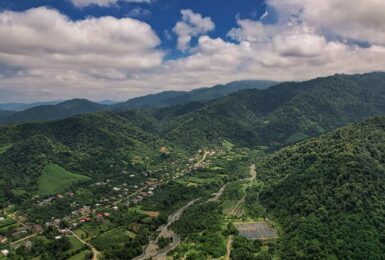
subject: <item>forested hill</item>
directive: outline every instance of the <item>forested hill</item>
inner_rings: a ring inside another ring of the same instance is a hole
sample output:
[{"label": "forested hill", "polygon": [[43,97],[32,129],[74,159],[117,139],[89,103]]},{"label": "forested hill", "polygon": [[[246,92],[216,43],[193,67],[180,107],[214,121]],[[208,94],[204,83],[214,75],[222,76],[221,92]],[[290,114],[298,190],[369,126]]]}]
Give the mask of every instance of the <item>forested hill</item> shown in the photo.
[{"label": "forested hill", "polygon": [[69,171],[91,177],[95,179],[101,178],[105,179],[110,175],[120,174],[124,171],[139,172],[146,168],[149,163],[156,165],[163,163],[171,158],[166,157],[158,150],[162,147],[166,147],[172,157],[178,156],[179,150],[169,142],[138,127],[135,123],[135,116],[131,121],[129,117],[123,117],[119,115],[105,112],[86,115],[82,115],[58,121],[38,123],[28,123],[2,127],[0,133],[0,204],[9,199],[20,200],[36,191],[38,179],[47,165],[57,164]]},{"label": "forested hill", "polygon": [[242,81],[236,81],[221,85],[217,85],[212,87],[195,89],[191,91],[167,91],[155,94],[134,98],[122,103],[115,104],[112,108],[120,111],[137,108],[154,108],[169,107],[174,105],[187,103],[190,102],[201,102],[220,98],[235,92],[247,89],[266,89],[277,84],[277,82],[260,80],[246,80]]},{"label": "forested hill", "polygon": [[[36,189],[36,181],[47,164],[58,164],[67,170],[86,175],[100,176],[106,174],[112,174],[129,168],[133,169],[148,165],[150,161],[154,164],[160,158],[159,148],[164,146],[178,153],[191,153],[205,146],[219,146],[225,140],[239,146],[247,146],[253,148],[262,145],[268,146],[274,150],[311,136],[315,136],[343,125],[375,115],[385,114],[385,73],[373,73],[362,75],[351,76],[341,75],[317,79],[301,83],[286,83],[264,90],[244,90],[219,99],[207,102],[193,102],[168,108],[141,110],[131,110],[117,113],[103,112],[78,116],[58,121],[10,125],[0,129],[0,188],[11,196]],[[84,104],[83,100],[61,103],[67,110],[78,109],[77,103]],[[85,101],[91,109],[96,107]]]},{"label": "forested hill", "polygon": [[85,99],[74,99],[51,105],[43,105],[30,108],[23,111],[16,112],[8,115],[8,116],[0,118],[0,123],[4,124],[8,123],[23,122],[46,121],[51,120],[57,120],[67,118],[76,115],[80,114],[96,112],[106,110],[108,106],[95,103]]},{"label": "forested hill", "polygon": [[260,194],[260,202],[267,208],[268,214],[276,220],[283,231],[279,244],[283,259],[381,259],[385,254],[385,224],[383,220],[385,212],[385,117],[377,117],[364,122],[348,126],[317,138],[292,146],[274,154],[258,167],[258,178],[263,180],[267,184]]},{"label": "forested hill", "polygon": [[315,136],[352,122],[363,120],[371,116],[385,114],[385,73],[371,73],[362,75],[339,75],[298,83],[284,83],[265,90],[247,90],[238,92],[223,98],[206,103],[190,103],[174,107],[158,110],[153,114],[164,126],[163,131],[168,138],[174,140],[181,140],[196,147],[200,142],[217,143],[223,138],[240,145],[253,147],[259,145],[277,146],[281,147],[304,139],[311,136]]}]

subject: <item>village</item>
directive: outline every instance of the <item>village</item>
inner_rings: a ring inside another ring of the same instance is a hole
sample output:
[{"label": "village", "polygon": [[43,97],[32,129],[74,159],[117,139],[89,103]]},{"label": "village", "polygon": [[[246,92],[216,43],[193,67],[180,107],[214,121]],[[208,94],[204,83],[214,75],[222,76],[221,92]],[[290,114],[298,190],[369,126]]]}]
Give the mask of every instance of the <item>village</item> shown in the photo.
[{"label": "village", "polygon": [[[146,198],[153,196],[156,191],[171,180],[175,180],[195,170],[207,167],[208,163],[206,159],[210,156],[214,155],[219,151],[202,149],[198,151],[195,156],[187,160],[183,168],[177,161],[170,164],[175,167],[173,172],[164,174],[162,178],[155,178],[158,176],[151,171],[135,174],[124,172],[127,177],[127,182],[117,183],[110,179],[99,181],[90,185],[91,188],[101,192],[99,199],[91,198],[87,204],[81,204],[77,198],[82,196],[75,191],[70,191],[41,199],[37,195],[32,200],[34,209],[43,211],[63,202],[69,203],[70,213],[63,216],[51,216],[43,222],[29,218],[20,211],[14,212],[12,208],[4,209],[0,214],[0,256],[6,257],[16,250],[30,250],[34,245],[33,238],[45,234],[55,240],[60,240],[65,237],[70,237],[78,239],[82,244],[92,248],[92,246],[83,240],[87,235],[84,227],[89,223],[93,225],[109,226],[110,220],[122,215],[121,210],[140,210],[139,204]],[[142,211],[140,212],[153,218],[160,214],[157,212],[150,212]],[[137,231],[134,227],[131,231]]]}]

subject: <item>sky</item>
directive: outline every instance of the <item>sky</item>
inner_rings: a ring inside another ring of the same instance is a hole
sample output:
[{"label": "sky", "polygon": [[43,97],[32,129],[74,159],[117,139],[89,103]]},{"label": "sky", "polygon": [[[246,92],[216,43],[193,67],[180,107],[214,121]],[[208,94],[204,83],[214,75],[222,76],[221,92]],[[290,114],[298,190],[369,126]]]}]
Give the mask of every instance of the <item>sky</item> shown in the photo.
[{"label": "sky", "polygon": [[238,0],[27,0],[0,0],[0,102],[24,102],[86,98],[97,101],[108,99],[119,101],[142,95],[169,90],[185,90],[225,83],[236,80],[253,79],[285,81],[297,81],[339,73],[361,73],[373,71],[383,71],[385,66],[385,0]]}]

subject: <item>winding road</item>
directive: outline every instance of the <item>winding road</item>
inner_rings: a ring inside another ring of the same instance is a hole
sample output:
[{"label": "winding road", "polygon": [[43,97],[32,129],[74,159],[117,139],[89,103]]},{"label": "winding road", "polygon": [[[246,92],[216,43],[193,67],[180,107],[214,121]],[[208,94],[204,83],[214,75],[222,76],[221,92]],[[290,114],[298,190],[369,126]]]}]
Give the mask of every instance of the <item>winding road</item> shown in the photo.
[{"label": "winding road", "polygon": [[78,235],[71,230],[66,228],[67,232],[71,233],[74,237],[78,239],[82,244],[86,245],[91,248],[93,255],[93,256],[92,260],[97,260],[99,255],[100,255],[100,252],[90,244],[81,239]]},{"label": "winding road", "polygon": [[[184,211],[191,206],[201,198],[198,198],[191,201],[174,213],[168,217],[168,223],[158,228],[157,233],[159,232],[159,234],[155,240],[150,240],[149,244],[146,247],[142,255],[133,259],[135,260],[142,260],[149,259],[162,260],[166,259],[167,254],[178,246],[181,241],[180,236],[168,228],[174,223],[174,222],[178,220]],[[166,238],[173,237],[172,243],[165,248],[160,250],[158,248],[157,242],[160,237],[164,237]]]}]

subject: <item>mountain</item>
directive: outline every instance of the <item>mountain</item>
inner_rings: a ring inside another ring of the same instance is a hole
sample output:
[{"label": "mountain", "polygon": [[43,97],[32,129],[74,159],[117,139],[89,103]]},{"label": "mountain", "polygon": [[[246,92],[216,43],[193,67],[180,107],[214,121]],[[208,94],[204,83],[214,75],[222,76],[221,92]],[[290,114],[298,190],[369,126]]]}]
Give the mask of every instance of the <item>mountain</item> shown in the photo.
[{"label": "mountain", "polygon": [[[42,173],[42,167],[49,162],[59,165],[66,170],[84,175],[99,176],[110,172],[106,165],[115,165],[121,169],[130,166],[134,156],[141,158],[147,153],[149,160],[154,160],[152,155],[157,154],[159,146],[166,146],[185,153],[190,153],[204,147],[218,147],[225,140],[240,147],[254,148],[260,146],[268,146],[272,151],[312,136],[316,136],[352,122],[359,121],[371,116],[385,114],[385,73],[372,73],[363,75],[339,75],[297,83],[285,83],[263,90],[254,89],[240,91],[219,99],[203,102],[191,102],[172,107],[131,110],[120,112],[102,112],[78,116],[58,121],[37,123],[19,124],[1,128],[0,135],[0,165],[2,178],[15,176],[13,188],[18,187],[31,191],[35,189],[37,177]],[[76,113],[85,113],[104,110],[104,106],[85,100],[72,100],[53,106],[44,106],[11,115],[16,120],[42,120],[54,117],[68,117]]]},{"label": "mountain", "polygon": [[106,99],[108,100],[103,100],[95,103],[97,103],[103,105],[113,105],[117,103],[119,103],[111,100]]},{"label": "mountain", "polygon": [[120,103],[115,105],[115,109],[120,110],[124,110],[138,108],[155,107],[159,107],[164,106],[169,103],[167,102],[171,99],[182,96],[188,92],[178,91],[166,91],[156,94],[152,94],[141,97],[134,98],[127,101],[123,103]]},{"label": "mountain", "polygon": [[73,116],[79,114],[87,113],[96,112],[104,110],[108,108],[107,106],[94,103],[88,100],[82,99],[73,99],[54,105],[44,105],[35,107],[22,111],[14,113],[4,118],[0,119],[0,123],[28,122],[35,121],[44,121],[61,119]]},{"label": "mountain", "polygon": [[0,120],[3,118],[5,118],[15,113],[15,111],[0,110]]},{"label": "mountain", "polygon": [[160,107],[166,107],[179,104],[186,103],[194,101],[206,101],[215,99],[223,97],[235,92],[242,90],[249,89],[266,89],[278,83],[271,81],[249,80],[243,81],[237,81],[233,82],[223,85],[217,85],[213,87],[207,88],[201,88],[193,90],[189,92],[181,91],[168,91],[136,98],[127,101],[116,105],[117,109],[121,110],[137,108]]},{"label": "mountain", "polygon": [[27,123],[2,127],[0,133],[0,172],[1,180],[13,180],[5,182],[0,181],[0,204],[8,199],[18,200],[36,191],[39,178],[47,167],[51,165],[60,165],[63,169],[96,179],[119,175],[124,171],[142,171],[150,162],[159,164],[173,158],[173,154],[168,157],[163,157],[159,151],[160,147],[167,147],[169,151],[174,151],[176,157],[178,150],[171,143],[138,127],[135,122],[135,115],[123,117],[109,112],[102,112],[93,114],[80,115],[62,120],[38,123]]},{"label": "mountain", "polygon": [[3,110],[17,111],[21,111],[35,107],[45,105],[55,105],[63,101],[46,101],[48,102],[43,102],[25,103],[4,103],[0,104],[0,109]]},{"label": "mountain", "polygon": [[267,215],[273,218],[282,230],[282,236],[277,246],[282,253],[282,259],[381,259],[385,254],[385,225],[384,221],[385,199],[385,117],[376,117],[363,122],[348,126],[317,138],[312,139],[284,149],[274,154],[258,165],[258,179],[265,183],[259,195],[259,201],[267,210]]},{"label": "mountain", "polygon": [[282,147],[309,137],[318,135],[347,124],[365,119],[372,116],[385,114],[385,73],[371,73],[362,75],[338,75],[316,79],[304,82],[283,83],[265,90],[246,90],[234,93],[223,98],[207,102],[195,102],[162,109],[154,111],[153,115],[161,124],[161,133],[171,140],[176,140],[195,149],[203,144],[209,144],[218,145],[225,139],[235,144],[242,146],[254,147],[260,145],[264,145],[272,147]]},{"label": "mountain", "polygon": [[176,104],[187,103],[191,101],[204,101],[219,98],[240,90],[256,88],[261,89],[267,88],[275,84],[275,82],[267,81],[240,81],[230,83],[226,85],[220,85],[210,88],[205,88],[194,90],[190,92],[168,91],[136,98],[123,103],[118,103],[108,100],[95,103],[85,99],[75,99],[62,102],[44,102],[28,104],[13,103],[5,104],[0,104],[0,108],[13,108],[18,113],[0,116],[0,124],[5,124],[19,122],[27,122],[63,119],[74,115],[99,111],[104,110],[123,111],[138,108],[150,108],[171,106]]}]

